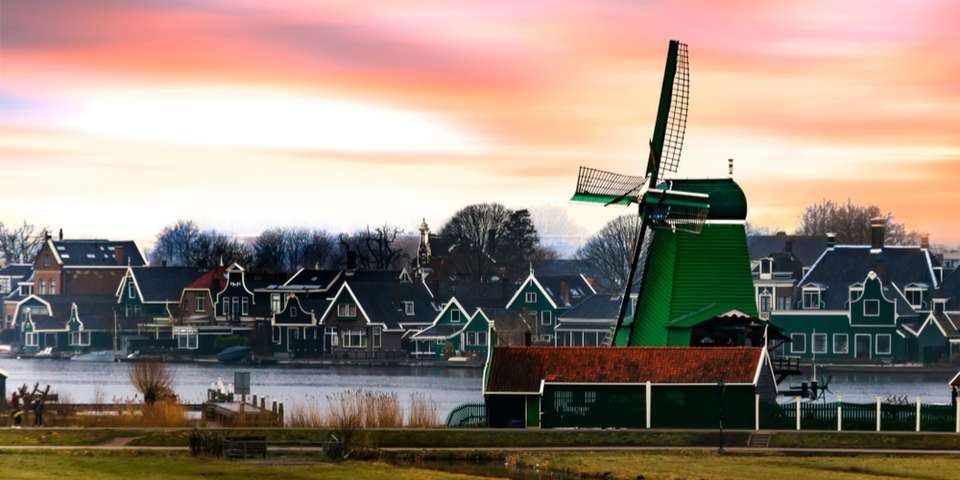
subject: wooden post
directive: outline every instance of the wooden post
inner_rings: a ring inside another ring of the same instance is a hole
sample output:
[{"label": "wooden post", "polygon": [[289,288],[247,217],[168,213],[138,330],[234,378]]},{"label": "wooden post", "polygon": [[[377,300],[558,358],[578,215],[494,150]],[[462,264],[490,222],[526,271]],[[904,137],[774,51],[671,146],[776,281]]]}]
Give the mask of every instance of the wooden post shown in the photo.
[{"label": "wooden post", "polygon": [[277,416],[277,420],[279,425],[283,425],[284,415],[284,406],[283,402],[280,402],[278,408]]},{"label": "wooden post", "polygon": [[796,403],[795,407],[796,425],[796,430],[801,430],[801,413],[800,396],[796,397],[795,398]]},{"label": "wooden post", "polygon": [[920,432],[921,428],[921,401],[920,397],[917,397],[916,403],[915,432]]},{"label": "wooden post", "polygon": [[955,403],[955,409],[956,407],[955,416],[955,423],[956,423],[955,427],[956,433],[960,433],[960,399],[956,399],[958,400]]},{"label": "wooden post", "polygon": [[881,431],[881,401],[879,396],[877,396],[876,399],[876,430],[877,432]]},{"label": "wooden post", "polygon": [[276,400],[273,400],[271,406],[271,412],[274,414],[278,413],[277,412],[278,405]]},{"label": "wooden post", "polygon": [[760,430],[760,395],[755,393],[755,430],[758,431]]},{"label": "wooden post", "polygon": [[259,405],[261,410],[266,410],[266,401],[265,397],[260,397],[260,403]]},{"label": "wooden post", "polygon": [[838,432],[842,431],[842,417],[843,413],[842,406],[842,396],[838,396],[837,409],[837,430]]},{"label": "wooden post", "polygon": [[647,381],[645,387],[645,425],[647,429],[651,429],[652,405],[652,385],[650,381]]}]

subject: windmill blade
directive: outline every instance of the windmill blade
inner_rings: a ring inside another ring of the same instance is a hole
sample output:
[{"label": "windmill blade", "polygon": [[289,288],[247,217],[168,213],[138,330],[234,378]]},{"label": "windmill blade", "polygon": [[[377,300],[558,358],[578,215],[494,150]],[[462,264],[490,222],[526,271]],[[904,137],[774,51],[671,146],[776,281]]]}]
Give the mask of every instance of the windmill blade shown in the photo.
[{"label": "windmill blade", "polygon": [[580,167],[575,193],[571,200],[585,202],[602,203],[606,205],[614,204],[626,206],[637,201],[637,197],[647,183],[647,177],[625,175],[587,167]]},{"label": "windmill blade", "polygon": [[653,155],[647,167],[647,173],[655,173],[654,184],[669,172],[677,172],[685,134],[689,99],[689,65],[687,45],[672,39],[669,45],[652,144]]}]

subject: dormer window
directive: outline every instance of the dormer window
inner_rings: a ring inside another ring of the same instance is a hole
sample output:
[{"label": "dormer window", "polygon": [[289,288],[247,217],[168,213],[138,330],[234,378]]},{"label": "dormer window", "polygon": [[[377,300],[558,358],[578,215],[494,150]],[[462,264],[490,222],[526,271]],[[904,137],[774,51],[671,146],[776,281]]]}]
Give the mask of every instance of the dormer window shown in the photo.
[{"label": "dormer window", "polygon": [[537,301],[537,293],[535,292],[526,292],[525,295],[525,302],[528,303],[536,303]]},{"label": "dormer window", "polygon": [[946,312],[946,307],[947,299],[933,299],[933,312],[936,314],[942,314]]},{"label": "dormer window", "polygon": [[910,304],[914,309],[918,309],[923,308],[924,298],[925,289],[917,287],[907,287],[904,291],[905,296]]},{"label": "dormer window", "polygon": [[451,322],[452,323],[459,323],[461,320],[461,312],[458,310],[451,310],[450,314]]},{"label": "dormer window", "polygon": [[772,274],[773,262],[772,258],[764,258],[760,260],[760,274],[763,276],[768,276]]},{"label": "dormer window", "polygon": [[804,287],[802,294],[802,308],[810,310],[816,309],[820,309],[821,303],[821,290],[816,287]]},{"label": "dormer window", "polygon": [[934,275],[938,284],[943,282],[943,267],[933,267]]}]

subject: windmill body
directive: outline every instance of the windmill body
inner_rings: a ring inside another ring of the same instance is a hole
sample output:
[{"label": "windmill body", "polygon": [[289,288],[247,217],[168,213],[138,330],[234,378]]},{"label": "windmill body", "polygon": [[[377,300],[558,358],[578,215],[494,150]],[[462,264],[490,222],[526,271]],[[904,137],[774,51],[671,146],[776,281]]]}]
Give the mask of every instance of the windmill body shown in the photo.
[{"label": "windmill body", "polygon": [[747,204],[743,190],[731,179],[676,180],[664,178],[678,167],[685,131],[689,93],[689,65],[686,45],[674,40],[670,42],[657,116],[644,175],[624,175],[581,166],[573,200],[624,206],[637,206],[640,229],[633,250],[629,276],[622,301],[613,342],[616,346],[761,345],[766,340],[767,325],[757,318],[745,231]]}]

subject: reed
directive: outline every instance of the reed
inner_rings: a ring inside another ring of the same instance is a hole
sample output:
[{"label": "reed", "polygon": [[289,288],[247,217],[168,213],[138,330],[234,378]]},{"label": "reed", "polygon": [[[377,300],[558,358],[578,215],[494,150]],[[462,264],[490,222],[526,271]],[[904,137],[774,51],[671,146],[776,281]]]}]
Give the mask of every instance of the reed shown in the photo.
[{"label": "reed", "polygon": [[414,393],[410,395],[410,409],[406,425],[409,427],[420,428],[427,428],[441,426],[439,403],[435,401],[429,395],[421,393]]}]

